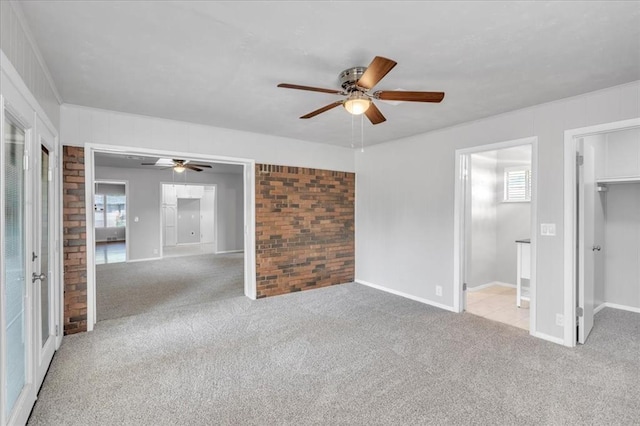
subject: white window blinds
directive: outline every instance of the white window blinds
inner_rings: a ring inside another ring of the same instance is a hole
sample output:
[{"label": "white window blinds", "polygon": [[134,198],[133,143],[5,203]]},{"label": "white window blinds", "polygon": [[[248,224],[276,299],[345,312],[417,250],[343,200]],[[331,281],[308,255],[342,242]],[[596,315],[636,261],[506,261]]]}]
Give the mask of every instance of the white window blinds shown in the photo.
[{"label": "white window blinds", "polygon": [[505,168],[504,177],[504,197],[503,201],[508,202],[526,202],[531,200],[531,171],[529,168],[519,167],[514,167],[512,168]]}]

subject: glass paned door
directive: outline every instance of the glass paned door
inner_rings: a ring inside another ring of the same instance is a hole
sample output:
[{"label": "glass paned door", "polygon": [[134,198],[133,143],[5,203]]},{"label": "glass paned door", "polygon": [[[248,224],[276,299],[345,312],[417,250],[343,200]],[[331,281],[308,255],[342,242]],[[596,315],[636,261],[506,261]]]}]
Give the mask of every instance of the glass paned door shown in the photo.
[{"label": "glass paned door", "polygon": [[43,380],[55,350],[55,326],[54,313],[55,293],[53,284],[55,276],[52,272],[52,260],[51,242],[54,238],[51,233],[53,229],[51,220],[53,211],[51,191],[52,187],[52,175],[50,167],[51,160],[49,148],[43,144],[40,147],[39,170],[39,176],[35,189],[37,209],[35,215],[36,219],[35,223],[37,231],[34,236],[34,252],[32,256],[34,275],[33,279],[36,298],[37,325],[38,331],[37,335],[38,345],[37,353],[36,384],[38,389]]},{"label": "glass paned door", "polygon": [[25,300],[26,296],[25,227],[25,175],[23,166],[25,147],[25,131],[9,120],[5,118],[4,169],[4,213],[5,217],[4,232],[5,241],[2,253],[2,261],[4,265],[4,293],[5,302],[4,323],[6,328],[5,377],[5,418],[9,418],[18,399],[27,382],[27,342],[29,338],[26,328],[26,311]]}]

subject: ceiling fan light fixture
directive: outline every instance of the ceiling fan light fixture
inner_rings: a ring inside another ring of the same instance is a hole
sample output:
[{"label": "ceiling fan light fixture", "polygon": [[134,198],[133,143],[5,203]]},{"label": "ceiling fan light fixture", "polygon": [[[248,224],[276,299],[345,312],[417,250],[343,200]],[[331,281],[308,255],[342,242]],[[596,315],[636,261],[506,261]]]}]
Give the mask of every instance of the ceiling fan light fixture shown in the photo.
[{"label": "ceiling fan light fixture", "polygon": [[371,104],[371,100],[360,92],[353,92],[349,97],[343,104],[344,108],[350,113],[354,115],[360,115],[366,112]]},{"label": "ceiling fan light fixture", "polygon": [[186,169],[183,165],[179,164],[172,169],[177,173],[183,173]]}]

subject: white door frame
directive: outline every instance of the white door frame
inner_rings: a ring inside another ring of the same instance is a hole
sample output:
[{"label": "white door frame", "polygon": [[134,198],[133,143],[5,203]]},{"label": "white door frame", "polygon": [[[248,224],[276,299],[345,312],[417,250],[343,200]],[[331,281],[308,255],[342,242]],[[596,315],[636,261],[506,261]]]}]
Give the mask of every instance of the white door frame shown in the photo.
[{"label": "white door frame", "polygon": [[[125,185],[125,201],[126,209],[129,210],[129,184],[128,180],[97,179],[94,179],[94,186],[99,183],[110,184]],[[129,262],[129,235],[130,223],[129,216],[130,215],[126,214],[125,223],[125,262]],[[91,212],[87,212],[87,215],[93,215],[94,209],[92,208]],[[95,226],[92,230],[95,239]],[[93,205],[93,199],[91,204]],[[94,245],[96,242],[94,239]],[[95,186],[94,189],[95,192]]]},{"label": "white door frame", "polygon": [[636,118],[614,122],[567,130],[564,133],[564,260],[564,335],[563,344],[568,347],[575,347],[577,340],[576,319],[577,291],[577,276],[576,271],[578,266],[577,261],[577,201],[576,196],[577,188],[576,171],[577,173],[576,157],[578,150],[577,140],[583,137],[640,127],[640,118]]},{"label": "white door frame", "polygon": [[[90,213],[93,202],[95,175],[95,153],[100,152],[123,155],[152,156],[168,158],[185,158],[214,162],[240,165],[244,166],[244,245],[245,249],[244,262],[244,292],[246,297],[255,300],[257,296],[255,256],[255,160],[249,159],[204,154],[131,147],[88,143],[84,146],[85,164],[85,181],[89,183],[85,185],[86,212]],[[87,232],[87,331],[92,331],[96,322],[95,254],[94,250],[95,244],[92,232]],[[87,214],[87,229],[94,229],[94,219],[92,214]]]},{"label": "white door frame", "polygon": [[531,251],[530,308],[530,335],[536,335],[536,311],[537,299],[536,295],[537,235],[537,197],[538,163],[538,137],[529,137],[456,150],[455,154],[455,188],[454,211],[454,277],[453,281],[454,311],[461,313],[464,309],[463,274],[465,246],[466,242],[464,232],[465,220],[464,216],[465,212],[465,195],[464,186],[467,170],[463,165],[464,161],[468,166],[468,159],[471,154],[526,145],[531,145],[531,169],[532,173],[531,214]]}]

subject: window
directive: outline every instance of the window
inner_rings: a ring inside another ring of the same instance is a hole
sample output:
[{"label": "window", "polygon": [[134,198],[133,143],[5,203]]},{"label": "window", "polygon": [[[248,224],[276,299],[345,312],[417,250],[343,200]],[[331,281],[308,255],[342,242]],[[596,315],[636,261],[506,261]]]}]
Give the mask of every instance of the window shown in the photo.
[{"label": "window", "polygon": [[126,227],[126,197],[123,195],[114,195],[96,194],[94,200],[94,218],[95,228],[116,227]]},{"label": "window", "polygon": [[511,167],[509,168],[505,168],[504,175],[504,193],[503,202],[527,202],[531,201],[531,170],[527,167]]}]

